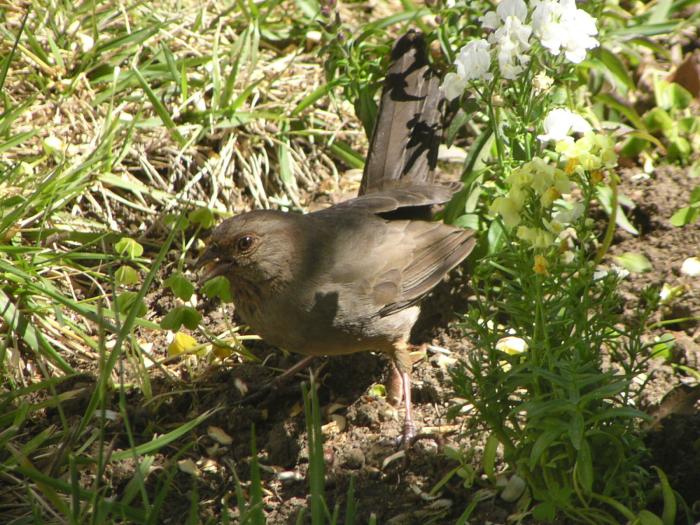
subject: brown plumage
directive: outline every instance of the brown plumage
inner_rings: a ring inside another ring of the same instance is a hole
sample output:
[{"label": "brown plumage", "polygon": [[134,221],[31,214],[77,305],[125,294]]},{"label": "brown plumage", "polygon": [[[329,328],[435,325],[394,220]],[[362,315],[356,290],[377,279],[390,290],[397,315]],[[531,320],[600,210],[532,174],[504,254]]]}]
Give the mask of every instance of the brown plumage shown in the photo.
[{"label": "brown plumage", "polygon": [[426,60],[424,39],[413,31],[396,43],[365,170],[359,197],[313,213],[304,215],[265,210],[255,211],[227,219],[213,231],[209,246],[198,263],[208,267],[203,279],[225,274],[230,282],[236,306],[241,318],[268,343],[305,355],[336,355],[371,350],[384,352],[392,358],[400,372],[406,413],[404,429],[405,442],[415,431],[410,411],[410,359],[407,345],[410,331],[418,316],[420,299],[469,254],[474,244],[473,232],[425,219],[433,206],[447,202],[460,184],[440,185],[432,183],[441,123],[441,99],[436,78]]}]

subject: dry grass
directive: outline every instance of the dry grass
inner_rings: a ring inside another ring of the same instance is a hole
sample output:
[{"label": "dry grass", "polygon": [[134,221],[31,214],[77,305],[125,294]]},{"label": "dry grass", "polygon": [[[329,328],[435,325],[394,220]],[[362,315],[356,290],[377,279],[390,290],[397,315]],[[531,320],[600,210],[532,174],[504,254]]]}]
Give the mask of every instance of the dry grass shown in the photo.
[{"label": "dry grass", "polygon": [[[213,342],[233,344],[231,362],[245,357],[237,327],[220,314],[220,323],[180,331],[194,334],[203,345],[175,357],[166,351],[174,333],[160,328],[159,323],[175,305],[194,309],[203,298],[175,299],[162,280],[175,272],[191,279],[190,267],[212,218],[256,207],[307,208],[319,195],[353,191],[358,181],[356,159],[363,158],[367,140],[350,104],[341,101],[341,88],[327,89],[324,62],[333,37],[292,1],[222,4],[185,1],[67,4],[56,2],[0,2],[0,78],[0,239],[0,429],[1,522],[95,522],[126,517],[130,521],[157,523],[166,488],[148,497],[143,479],[154,454],[175,441],[183,451],[192,445],[190,430],[209,415],[172,413],[137,437],[132,433],[125,398],[133,390],[153,407],[188,387],[181,381],[205,372],[219,359],[209,352]],[[141,458],[125,493],[110,485],[110,473],[117,465],[115,448],[130,451],[117,457]],[[343,15],[348,28],[376,15],[367,5],[351,4],[352,14]],[[126,236],[146,247],[143,254],[120,253],[117,242]],[[196,209],[207,209],[205,224],[187,216]],[[127,436],[116,446],[114,424],[121,425]],[[166,465],[165,478],[176,470],[176,453]],[[125,283],[121,272],[125,266],[137,278]]]}]

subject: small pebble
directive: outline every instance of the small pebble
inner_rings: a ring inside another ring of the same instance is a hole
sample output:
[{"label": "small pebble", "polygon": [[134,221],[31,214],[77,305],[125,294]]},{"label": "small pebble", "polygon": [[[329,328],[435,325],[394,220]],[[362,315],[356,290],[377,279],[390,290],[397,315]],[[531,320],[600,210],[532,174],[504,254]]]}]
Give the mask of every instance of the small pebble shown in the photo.
[{"label": "small pebble", "polygon": [[362,468],[365,464],[365,456],[363,452],[360,448],[351,448],[345,452],[343,459],[343,465],[350,469],[358,469]]},{"label": "small pebble", "polygon": [[682,274],[692,277],[700,276],[700,258],[696,257],[691,257],[684,260],[680,270]]}]

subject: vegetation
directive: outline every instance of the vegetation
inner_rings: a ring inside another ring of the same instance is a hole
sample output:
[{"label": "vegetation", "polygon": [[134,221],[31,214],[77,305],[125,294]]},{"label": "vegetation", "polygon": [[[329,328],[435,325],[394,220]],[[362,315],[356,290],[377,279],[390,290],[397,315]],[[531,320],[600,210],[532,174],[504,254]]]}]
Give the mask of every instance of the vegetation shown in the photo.
[{"label": "vegetation", "polygon": [[[468,409],[467,435],[486,436],[476,477],[470,448],[456,445],[441,452],[454,467],[434,491],[458,477],[468,503],[456,515],[465,524],[482,500],[500,491],[501,480],[520,486],[510,510],[514,520],[665,524],[693,518],[662,470],[650,466],[641,428],[648,416],[638,408],[649,360],[668,353],[669,341],[649,341],[652,313],[672,299],[653,288],[645,293],[635,320],[621,316],[619,288],[624,271],[644,271],[650,261],[636,252],[612,260],[609,251],[617,227],[636,235],[626,196],[619,192],[621,166],[632,163],[649,173],[662,162],[683,166],[690,175],[700,173],[700,121],[697,95],[667,78],[671,50],[698,39],[699,12],[695,0],[624,3],[596,0],[567,15],[590,30],[557,45],[547,24],[564,23],[561,12],[537,24],[534,4],[477,2],[380,3],[368,12],[363,4],[295,0],[238,1],[228,6],[189,2],[63,3],[30,1],[0,6],[0,475],[2,523],[160,523],[176,499],[183,523],[265,523],[264,482],[253,427],[249,459],[229,465],[235,479],[224,485],[217,503],[203,508],[197,482],[203,470],[219,468],[202,459],[202,434],[217,447],[230,445],[230,436],[208,421],[228,406],[208,395],[207,374],[222,364],[255,360],[247,334],[224,313],[231,298],[225,279],[198,286],[191,268],[208,230],[222,217],[258,206],[303,211],[317,193],[335,195],[356,188],[391,43],[408,28],[420,28],[430,41],[435,67],[443,72],[453,114],[446,141],[467,151],[460,175],[466,186],[444,212],[444,220],[479,231],[479,247],[470,264],[475,299],[459,325],[475,349],[451,370],[452,389],[464,402],[451,408],[454,417]],[[352,481],[341,505],[324,493],[324,451],[316,384],[303,391],[309,462],[309,508],[298,517],[318,523],[359,522],[361,505]],[[699,215],[700,192],[694,191],[671,219],[677,227],[693,227]],[[218,324],[202,316],[202,304],[221,303]],[[175,494],[174,477],[191,477],[187,494]],[[114,470],[129,468],[129,480],[116,486]]]}]

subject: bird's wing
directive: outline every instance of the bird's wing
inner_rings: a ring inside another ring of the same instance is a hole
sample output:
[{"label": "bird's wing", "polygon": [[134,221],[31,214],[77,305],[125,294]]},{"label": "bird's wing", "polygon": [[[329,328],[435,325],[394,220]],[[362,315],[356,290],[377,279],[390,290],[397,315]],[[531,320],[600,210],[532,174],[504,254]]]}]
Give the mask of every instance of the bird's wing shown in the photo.
[{"label": "bird's wing", "polygon": [[425,40],[419,32],[410,31],[396,42],[392,51],[392,63],[387,72],[379,109],[369,149],[359,194],[368,194],[385,189],[399,181],[403,184],[428,184],[433,182],[439,145],[442,133],[444,110],[444,97],[439,88],[439,78],[428,62]]},{"label": "bird's wing", "polygon": [[413,185],[404,187],[402,186],[361,196],[342,202],[324,210],[313,213],[327,215],[338,213],[346,213],[351,210],[381,215],[396,211],[402,210],[409,212],[411,208],[423,208],[448,202],[454,193],[463,186],[460,182],[441,185],[437,184]]},{"label": "bird's wing", "polygon": [[427,293],[453,268],[468,256],[475,243],[474,232],[437,222],[410,220],[385,220],[376,216],[350,213],[338,218],[332,231],[327,231],[327,238],[333,249],[323,252],[335,254],[326,270],[331,273],[329,281],[353,288],[358,299],[377,315],[386,316],[415,304]]},{"label": "bird's wing", "polygon": [[406,249],[394,250],[388,263],[401,271],[388,274],[374,282],[374,288],[382,289],[387,287],[387,281],[397,285],[397,295],[379,310],[379,315],[386,316],[416,303],[442,280],[446,274],[466,258],[472,250],[475,243],[474,232],[446,225],[441,223],[417,221],[393,221],[388,224],[396,230],[403,229],[403,235],[397,231],[397,245],[403,241]]}]

